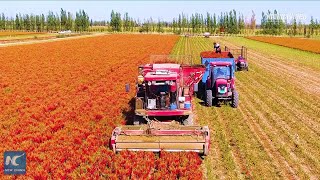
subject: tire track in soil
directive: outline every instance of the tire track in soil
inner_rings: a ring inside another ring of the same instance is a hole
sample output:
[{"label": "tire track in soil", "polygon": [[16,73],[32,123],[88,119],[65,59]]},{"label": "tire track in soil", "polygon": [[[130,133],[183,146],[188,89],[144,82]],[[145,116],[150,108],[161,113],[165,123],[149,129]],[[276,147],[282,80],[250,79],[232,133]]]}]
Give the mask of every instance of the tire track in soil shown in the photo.
[{"label": "tire track in soil", "polygon": [[[242,154],[239,147],[238,147],[236,142],[233,142],[237,140],[236,139],[231,131],[232,131],[230,126],[229,128],[227,121],[224,120],[228,119],[230,118],[226,117],[225,113],[228,114],[228,112],[224,112],[220,114],[217,107],[214,107],[214,110],[215,108],[217,114],[222,117],[222,122],[220,119],[220,123],[224,126],[224,128],[227,134],[227,139],[231,148],[233,153],[231,154],[235,157],[234,158],[241,170],[241,174],[242,179],[244,177],[242,174],[245,174],[245,179],[253,179],[252,173],[248,170],[248,166],[246,160]],[[222,110],[224,110],[223,108]]]},{"label": "tire track in soil", "polygon": [[[293,95],[297,96],[294,94],[292,94],[289,98],[287,94],[291,92],[287,92],[286,94],[282,94],[287,96],[286,100],[291,102],[291,105],[293,105],[297,108],[299,109],[304,108],[304,111],[309,112],[307,113],[310,117],[311,114],[313,116],[312,120],[318,123],[320,122],[320,119],[318,118],[320,114],[320,102],[319,104],[313,103],[309,103],[315,101],[314,98],[319,98],[319,96],[315,96],[314,94],[307,95],[303,94],[305,92],[301,92],[300,94],[305,96],[302,97],[304,98],[291,96]],[[257,61],[252,61],[250,62],[258,66],[262,69],[263,69],[270,70],[265,68],[267,67],[260,65],[262,64],[255,62]],[[264,81],[269,81],[275,83],[270,77],[261,77],[264,78]],[[296,102],[297,100],[303,104],[303,107],[297,107]],[[286,84],[282,83],[283,84],[282,86],[284,87],[279,87],[278,86],[279,90],[284,90],[286,86]],[[297,87],[294,84],[292,89],[291,87],[292,90]],[[286,81],[286,83],[288,82],[290,81]],[[316,114],[313,113],[316,112]],[[271,76],[273,75],[272,73]],[[276,78],[278,77],[273,77]],[[232,46],[234,46],[233,44]],[[287,87],[288,89],[288,86]]]},{"label": "tire track in soil", "polygon": [[[284,108],[277,108],[280,110],[284,111],[284,113],[286,113],[286,119],[290,118],[287,123],[282,117],[279,116],[280,112],[278,113],[270,113],[280,130],[281,128],[285,134],[293,140],[294,144],[299,145],[303,145],[308,148],[310,152],[306,151],[302,151],[303,154],[313,161],[316,162],[317,157],[312,156],[312,154],[319,154],[317,150],[313,150],[316,149],[309,146],[307,140],[308,141],[312,140],[314,145],[318,146],[316,148],[320,146],[317,139],[314,138],[319,137],[315,131],[308,126],[302,122],[300,124],[300,122],[295,115],[291,113],[291,109],[286,107],[291,107],[289,106],[284,106]],[[265,104],[262,108],[268,112],[274,112],[274,110],[272,110],[264,103],[271,100],[267,100],[269,99],[276,99],[281,101],[281,98],[278,98],[274,91],[271,91],[267,88],[265,88],[270,86],[265,87],[260,84],[251,77],[247,77],[249,82],[253,85],[253,87],[248,89],[254,89],[254,87],[258,87],[259,90],[249,94],[253,94],[260,95],[259,97],[263,97],[263,95],[260,91],[264,92],[268,91],[268,97],[264,97],[265,102],[259,99],[255,97],[253,97],[260,105]],[[302,132],[299,134],[303,134],[308,136],[304,138],[306,139],[300,138],[296,138],[298,134],[292,134],[289,132]],[[289,150],[288,151],[292,156],[295,159],[297,159],[296,155]],[[297,127],[296,129],[292,128],[292,125],[296,125]],[[300,158],[301,159],[297,162],[304,162],[304,160]],[[270,131],[274,126],[269,126]],[[285,144],[283,140],[280,144]],[[238,83],[241,84],[241,81]],[[317,164],[318,168],[320,168],[318,165]],[[305,163],[303,164],[307,164],[309,163]],[[285,112],[289,111],[288,113]],[[305,127],[303,128],[300,127]]]},{"label": "tire track in soil", "polygon": [[[267,68],[274,73],[278,73],[279,77],[283,77],[287,79],[288,83],[292,83],[296,85],[298,89],[299,88],[304,88],[301,90],[308,90],[310,94],[314,94],[320,95],[320,77],[317,73],[313,73],[313,71],[309,71],[305,72],[302,67],[295,67],[297,68],[289,67],[292,65],[286,65],[280,62],[283,62],[280,57],[274,58],[276,57],[272,56],[267,57],[264,55],[253,50],[248,49],[248,54],[250,54],[250,57],[254,57],[254,61],[260,66],[265,69]],[[239,48],[240,47],[231,43],[227,40],[223,39],[222,42],[228,46],[235,48]],[[315,96],[315,97],[320,99],[319,96]]]},{"label": "tire track in soil", "polygon": [[[273,54],[268,54],[267,53],[268,57],[266,57],[262,55],[264,53],[255,50],[249,49],[247,50],[253,54],[255,54],[258,56],[262,56],[266,61],[263,62],[270,62],[269,59],[273,60],[272,63],[276,63],[276,65],[279,65],[285,68],[289,68],[289,72],[294,72],[293,75],[301,74],[301,72],[303,73],[302,76],[308,77],[307,80],[311,79],[319,83],[320,83],[320,79],[318,74],[319,72],[315,70],[310,67],[305,66],[297,63],[286,57]],[[226,39],[221,40],[228,43],[230,43],[230,41]],[[239,47],[241,46],[236,45],[231,43],[232,46],[240,48]],[[301,57],[296,57],[299,58]],[[267,67],[269,66],[264,66]]]},{"label": "tire track in soil", "polygon": [[[253,82],[257,86],[261,88],[258,90],[263,90],[268,93],[269,96],[273,98],[275,102],[282,106],[283,107],[279,109],[285,110],[287,111],[289,116],[294,116],[296,120],[297,119],[300,119],[293,122],[291,123],[301,123],[301,125],[306,127],[308,129],[313,133],[313,136],[319,136],[320,134],[320,130],[319,123],[316,121],[317,115],[312,114],[311,116],[302,111],[301,107],[299,107],[296,103],[292,102],[288,102],[286,98],[282,98],[285,92],[281,92],[281,90],[276,89],[277,84],[273,83],[275,82],[267,79],[265,79],[258,73],[255,75],[264,80],[257,82],[255,80],[250,77]],[[271,85],[274,88],[270,88],[270,83]]]},{"label": "tire track in soil", "polygon": [[[238,147],[231,146],[232,148],[232,156],[234,159],[234,163],[235,161],[240,168],[241,167],[242,170],[244,170],[244,172],[249,172],[247,175],[247,178],[252,178],[252,174],[248,171],[245,164],[245,160],[242,156]],[[196,44],[201,44],[201,49],[203,50],[207,50],[211,48],[211,46],[203,40],[202,39],[198,38],[198,43]],[[224,125],[225,127],[225,131],[228,132],[228,136],[230,136],[230,128],[229,128]],[[218,110],[216,108],[216,113],[219,114]],[[227,138],[225,139],[229,139],[231,138]],[[229,118],[224,118],[227,119]],[[221,124],[221,119],[220,122]],[[229,131],[226,130],[228,129]],[[239,167],[238,169],[239,172]]]},{"label": "tire track in soil", "polygon": [[[319,131],[311,127],[315,126],[313,125],[318,126],[316,123],[315,125],[312,121],[311,123],[307,122],[308,125],[302,124],[303,126],[307,126],[311,131],[311,133],[316,133],[315,135],[309,136],[309,138],[318,137],[319,137],[318,132]],[[313,157],[312,154],[314,153],[306,152],[305,153],[306,155],[311,157],[311,161],[312,160],[315,162],[317,162],[317,158]],[[303,112],[301,112],[297,109],[295,109],[297,111],[293,111],[294,109],[292,108],[283,108],[289,110],[291,112],[294,112],[300,114],[300,116],[303,115]],[[297,160],[298,158],[290,151],[288,151],[292,157],[293,159]],[[307,169],[306,166],[302,168],[307,172],[309,171],[310,172],[308,169],[310,169],[310,167],[308,168]],[[296,139],[294,135],[289,134],[290,137],[295,140]],[[275,96],[272,97],[277,100],[281,99]],[[295,124],[300,121],[296,121],[291,123],[289,124]],[[302,139],[303,143],[306,144],[308,143]],[[309,173],[310,177],[315,177],[311,175],[313,173]],[[299,164],[301,162],[300,160],[296,162]],[[259,83],[263,83],[266,81],[262,81]],[[287,115],[292,116],[290,112],[289,114]],[[285,107],[289,107],[291,106],[286,106],[285,104]],[[317,154],[317,152],[313,152],[316,154]],[[288,124],[285,125],[288,127]],[[285,103],[285,100],[284,102],[281,103]],[[317,140],[314,141],[317,142]],[[297,143],[299,142],[294,142]],[[307,164],[309,163],[304,163]],[[270,92],[270,89],[269,90]],[[301,139],[300,140],[301,142]]]},{"label": "tire track in soil", "polygon": [[[272,67],[278,74],[283,75],[289,76],[288,80],[293,80],[293,79],[297,80],[294,82],[299,88],[303,87],[303,90],[306,90],[306,87],[310,92],[310,94],[316,93],[314,94],[320,95],[320,87],[318,86],[320,83],[320,79],[317,77],[313,75],[309,75],[309,74],[300,69],[300,71],[287,65],[282,64],[276,61],[279,59],[271,58],[267,58],[264,56],[258,54],[249,50],[249,54],[251,51],[251,55],[254,55],[252,56],[257,58],[261,66],[265,66]],[[262,59],[269,60],[275,60],[267,62],[270,64],[262,63],[266,61],[259,61]],[[301,83],[303,86],[301,87]]]},{"label": "tire track in soil", "polygon": [[[314,176],[313,176],[309,169],[310,169],[310,168],[304,165],[302,165],[298,163],[300,166],[300,168],[304,170],[305,173],[306,171],[306,175],[307,173],[309,177],[314,178],[316,177]],[[301,159],[298,160],[297,156],[291,152],[290,153],[291,157],[297,162],[297,161],[301,162]],[[273,96],[273,98],[277,99],[277,98]],[[241,108],[241,112],[243,113],[243,111]],[[287,165],[288,167],[288,163],[286,163]],[[247,112],[249,113],[248,110]],[[270,139],[269,140],[271,143]],[[254,111],[256,111],[255,109]],[[315,130],[314,128],[313,130]],[[261,88],[261,85],[260,86]],[[301,116],[301,113],[300,114]],[[310,126],[309,127],[310,129]],[[252,130],[252,127],[251,128]],[[282,143],[283,145],[283,142]]]},{"label": "tire track in soil", "polygon": [[[211,138],[210,153],[206,158],[208,158],[210,163],[209,164],[213,165],[215,169],[213,173],[216,177],[214,178],[225,179],[226,179],[227,174],[226,170],[223,165],[223,161],[221,161],[222,153],[222,151],[220,145],[218,141],[218,137],[216,140],[217,134],[216,129],[215,129],[211,127],[215,127],[213,124],[212,120],[212,116],[209,112],[209,109],[203,108],[199,101],[198,103],[197,111],[194,112],[196,113],[201,113],[205,122],[202,124],[208,125],[208,127],[210,127]],[[194,55],[193,52],[196,52],[197,49],[199,49],[199,43],[194,43],[190,42],[195,40],[194,39],[190,37],[186,40],[190,43],[188,54],[189,52],[192,56],[193,59]],[[199,63],[196,61],[194,61],[194,63]]]},{"label": "tire track in soil", "polygon": [[[196,109],[200,109],[195,113],[199,112],[202,116],[203,122],[204,120],[203,124],[208,126],[209,127],[210,127],[210,133],[211,137],[210,146],[209,156],[206,157],[206,160],[208,160],[211,167],[210,170],[213,170],[213,174],[215,175],[215,178],[226,179],[227,172],[226,171],[223,167],[223,161],[222,163],[220,159],[222,156],[220,146],[218,141],[216,137],[217,137],[217,134],[216,129],[211,128],[212,127],[214,127],[213,123],[209,120],[213,117],[212,116],[208,111],[208,110],[203,108],[202,109],[200,104],[197,104],[198,107],[199,105],[200,107]],[[198,103],[200,102],[196,102],[194,103]],[[205,167],[208,168],[210,167]]]},{"label": "tire track in soil", "polygon": [[[235,168],[237,175],[238,178],[244,179],[244,175],[241,172],[241,170],[246,170],[247,168],[247,167],[244,163],[244,159],[241,158],[240,153],[233,145],[229,145],[233,138],[234,139],[231,134],[230,129],[227,124],[225,120],[226,118],[221,114],[217,108],[218,107],[203,107],[206,108],[214,108],[215,112],[216,113],[218,118],[217,119],[222,126],[224,132],[223,132],[226,136],[225,140],[227,141],[229,148],[231,148],[231,150],[230,152],[232,156],[235,166]],[[251,180],[252,175],[250,173],[249,176]]]},{"label": "tire track in soil", "polygon": [[[295,172],[290,166],[288,162],[285,159],[276,149],[272,144],[272,140],[269,139],[269,138],[261,128],[255,121],[254,123],[254,118],[251,117],[249,112],[246,108],[245,110],[245,114],[244,111],[240,106],[239,110],[243,116],[248,117],[247,121],[246,121],[248,126],[253,134],[254,134],[261,144],[264,150],[268,155],[270,158],[274,160],[273,163],[280,171],[283,177],[287,177],[289,179],[299,179]],[[252,122],[248,121],[249,118]]]},{"label": "tire track in soil", "polygon": [[[306,113],[300,111],[301,107],[298,107],[296,103],[296,102],[293,101],[287,98],[285,99],[288,101],[290,101],[290,109],[286,108],[297,115],[296,116],[300,118],[303,118],[307,124],[309,129],[310,129],[315,132],[319,135],[319,129],[316,127],[320,127],[318,123],[320,122],[318,118],[319,110],[320,107],[317,107],[318,106],[308,102],[303,103],[306,104],[306,103],[311,107],[308,107],[308,116],[312,116],[312,118],[308,117],[306,117]],[[273,81],[270,81],[270,78],[262,77],[265,80],[260,82],[263,83],[267,81],[273,84],[277,84]],[[258,66],[262,69],[266,69],[266,67],[261,65],[260,63],[256,63],[255,61],[251,63],[253,63]],[[285,101],[281,101],[282,104],[284,104],[288,105],[289,104]],[[275,98],[276,100],[280,100],[280,98]],[[285,89],[283,88],[279,88],[281,92],[281,89]],[[271,91],[270,90],[269,88],[267,92]],[[302,100],[298,99],[300,100],[298,101],[304,101]],[[289,106],[285,106],[285,107],[289,107]],[[294,109],[295,107],[295,111],[293,111]],[[259,75],[259,74],[260,73],[256,74]],[[316,114],[313,113],[316,112]],[[317,106],[315,107],[313,106]]]},{"label": "tire track in soil", "polygon": [[[203,163],[204,177],[205,175],[204,179],[208,179],[209,173],[208,175],[208,170],[214,175],[216,179],[228,179],[226,178],[228,174],[224,168],[222,167],[224,167],[223,163],[220,158],[222,157],[220,146],[218,140],[215,139],[216,135],[215,129],[211,128],[210,128],[211,140],[210,145],[211,143],[210,151],[209,155],[205,158],[205,163]],[[189,55],[189,54],[194,58],[193,53],[192,55],[192,50],[198,48],[194,46],[197,43],[192,43],[193,38],[180,37],[182,38],[186,38],[180,41],[181,45],[179,45],[180,48],[176,51],[173,52],[174,54],[179,55]],[[207,109],[204,109],[200,107],[198,111],[194,111],[196,120],[196,122],[198,122],[209,127],[214,127],[214,126],[210,120],[212,117],[208,111]],[[197,100],[193,102],[194,107],[199,106],[201,106]],[[198,112],[202,115],[201,117],[197,116]],[[204,122],[202,123],[201,119],[204,119]]]},{"label": "tire track in soil", "polygon": [[[253,103],[248,101],[249,102],[242,102],[245,106],[246,108],[244,109],[240,107],[240,112],[248,118],[247,118],[248,125],[253,133],[259,138],[262,145],[265,150],[272,159],[277,160],[276,164],[279,168],[280,164],[282,164],[281,166],[285,165],[285,169],[286,167],[289,171],[291,176],[292,175],[296,178],[297,174],[295,172],[292,168],[295,168],[296,172],[300,168],[296,166],[299,165],[301,169],[303,169],[305,173],[309,175],[310,178],[312,173],[311,173],[308,167],[306,167],[298,163],[293,164],[289,165],[290,164],[281,154],[277,149],[274,144],[275,140],[272,140],[259,124],[260,123],[256,121],[251,112],[256,112],[254,113],[261,122],[259,122],[268,128],[268,132],[273,132],[271,133],[275,136],[273,137],[277,137],[282,133],[276,132],[275,133],[276,129],[268,122],[268,120],[260,111],[253,107],[256,107]],[[281,139],[276,139],[276,142],[284,146],[286,143]],[[297,158],[295,154],[290,154],[296,162]],[[242,96],[243,97],[248,98],[248,97],[244,95],[245,91],[243,91]],[[286,148],[286,150],[290,153],[292,152]],[[258,102],[259,105],[262,102]],[[291,166],[295,166],[296,167],[291,167]],[[251,121],[248,120],[249,118]]]},{"label": "tire track in soil", "polygon": [[[224,134],[225,134],[228,136],[224,139],[229,140],[227,143],[231,149],[231,156],[235,165],[236,173],[238,178],[244,179],[244,175],[241,172],[241,170],[246,173],[247,173],[247,177],[245,178],[249,178],[252,179],[252,174],[247,170],[247,166],[245,162],[245,160],[240,153],[240,151],[238,147],[236,146],[230,146],[230,142],[233,138],[230,131],[230,128],[228,127],[223,119],[225,119],[217,109],[218,108],[214,108],[216,114],[217,114],[219,122],[223,127]],[[198,45],[198,48],[196,49],[206,50],[208,46],[205,45],[209,45],[208,44],[200,38],[196,38],[197,42],[198,43],[193,43]],[[210,127],[216,127],[211,125],[210,125]],[[209,108],[207,107],[201,107],[204,108]]]},{"label": "tire track in soil", "polygon": [[[309,76],[314,76],[312,77],[317,78],[317,74],[320,73],[314,69],[313,69],[310,67],[308,67],[304,65],[298,64],[298,63],[293,61],[287,57],[283,57],[283,56],[280,57],[276,55],[271,54],[270,57],[277,60],[277,62],[282,63],[293,68],[300,69],[304,71],[302,72],[308,72]],[[315,63],[320,63],[318,62],[317,62]],[[298,56],[297,58],[299,58]]]},{"label": "tire track in soil", "polygon": [[[241,173],[240,169],[241,165],[239,165],[243,160],[241,161],[238,154],[240,154],[233,151],[235,150],[232,147],[231,150],[231,156],[236,169],[237,174],[236,172],[238,179],[239,177],[243,178],[243,176]],[[205,50],[205,43],[200,41],[198,41],[202,39],[196,38],[192,39],[196,41],[196,43],[190,43],[194,45],[196,44],[198,46],[194,47],[197,50],[202,49],[200,50]],[[221,148],[219,148],[218,142],[215,141],[214,144],[217,148],[215,148],[215,154],[219,155],[218,156],[218,157],[222,157],[221,154]],[[220,175],[216,176],[220,178],[222,177],[223,179],[226,177],[222,176],[221,176],[221,172],[224,172],[225,175],[225,168],[224,171],[220,170],[219,169],[219,173]],[[215,127],[215,125],[211,124],[210,121],[207,121],[207,125],[208,123],[210,128]],[[199,107],[202,109],[206,109],[208,107]],[[208,114],[208,110],[206,110],[205,113]],[[218,115],[216,108],[215,110],[217,115]],[[207,119],[210,119],[210,117],[209,115]],[[196,53],[198,52],[194,51],[192,52]],[[226,132],[226,130],[224,127],[224,131]],[[219,122],[221,123],[221,119]],[[219,119],[219,117],[216,118]],[[217,161],[217,159],[214,160]],[[194,62],[197,63],[199,62]],[[222,123],[221,125],[223,125]],[[212,129],[211,131],[213,131]],[[220,166],[222,167],[224,166]],[[224,168],[220,168],[222,169]],[[212,146],[211,147],[212,149]]]}]

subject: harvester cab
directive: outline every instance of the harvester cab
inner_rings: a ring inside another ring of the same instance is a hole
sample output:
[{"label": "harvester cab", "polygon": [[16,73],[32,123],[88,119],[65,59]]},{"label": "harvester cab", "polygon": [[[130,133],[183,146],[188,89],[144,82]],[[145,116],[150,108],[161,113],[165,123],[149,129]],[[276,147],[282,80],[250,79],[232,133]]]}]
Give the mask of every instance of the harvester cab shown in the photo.
[{"label": "harvester cab", "polygon": [[199,82],[202,78],[205,68],[203,65],[183,65],[171,63],[164,63],[162,64],[147,64],[139,67],[139,71],[137,87],[137,91],[135,109],[136,118],[134,123],[139,124],[144,123],[145,120],[157,120],[164,121],[169,119],[169,121],[174,120],[185,125],[193,125],[192,112],[192,106],[191,102],[194,89],[193,84]]},{"label": "harvester cab", "polygon": [[205,71],[205,65],[188,65],[171,62],[154,62],[142,65],[138,67],[137,90],[135,101],[135,117],[133,125],[128,125],[120,127],[116,127],[113,132],[110,143],[114,152],[125,150],[140,151],[151,151],[155,152],[164,151],[193,151],[204,155],[208,155],[210,140],[210,134],[208,126],[197,126],[193,125],[192,97],[194,90],[194,84],[200,81]]},{"label": "harvester cab", "polygon": [[206,66],[206,70],[204,75],[202,79],[202,91],[204,95],[203,98],[207,106],[217,105],[221,102],[229,102],[232,107],[237,108],[238,106],[238,93],[235,88],[235,69],[237,68],[232,54],[227,51],[219,53],[216,53],[212,51],[205,51],[200,54],[202,63]]}]

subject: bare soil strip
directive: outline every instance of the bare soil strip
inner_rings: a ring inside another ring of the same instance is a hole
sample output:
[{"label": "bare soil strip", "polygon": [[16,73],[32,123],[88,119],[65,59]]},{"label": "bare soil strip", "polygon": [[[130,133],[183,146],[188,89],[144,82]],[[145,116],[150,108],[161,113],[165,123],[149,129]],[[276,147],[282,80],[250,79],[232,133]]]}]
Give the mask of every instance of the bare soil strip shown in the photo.
[{"label": "bare soil strip", "polygon": [[0,43],[0,48],[3,47],[11,46],[22,45],[32,44],[41,43],[51,42],[67,40],[82,38],[92,37],[99,36],[109,35],[105,33],[95,33],[97,34],[83,35],[76,36],[61,38],[53,38],[51,37],[47,39],[46,38],[38,40],[34,39],[29,39],[25,41],[17,42],[7,42],[3,44]]}]

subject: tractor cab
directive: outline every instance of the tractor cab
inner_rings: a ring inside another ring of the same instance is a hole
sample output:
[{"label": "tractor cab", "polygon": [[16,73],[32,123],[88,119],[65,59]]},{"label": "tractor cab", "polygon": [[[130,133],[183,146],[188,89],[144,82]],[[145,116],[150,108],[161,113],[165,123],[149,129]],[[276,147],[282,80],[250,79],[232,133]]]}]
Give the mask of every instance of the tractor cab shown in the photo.
[{"label": "tractor cab", "polygon": [[213,78],[212,78],[213,80],[220,79],[231,79],[232,75],[232,70],[231,65],[230,63],[226,63],[226,65],[219,66],[215,65],[212,65],[211,68],[211,74]]},{"label": "tractor cab", "polygon": [[232,64],[228,62],[211,62],[210,65],[210,77],[208,77],[207,81],[207,89],[212,89],[216,96],[221,98],[226,97],[226,98],[232,96],[231,91],[233,86],[234,88],[234,78],[233,80],[234,75],[232,69]]}]

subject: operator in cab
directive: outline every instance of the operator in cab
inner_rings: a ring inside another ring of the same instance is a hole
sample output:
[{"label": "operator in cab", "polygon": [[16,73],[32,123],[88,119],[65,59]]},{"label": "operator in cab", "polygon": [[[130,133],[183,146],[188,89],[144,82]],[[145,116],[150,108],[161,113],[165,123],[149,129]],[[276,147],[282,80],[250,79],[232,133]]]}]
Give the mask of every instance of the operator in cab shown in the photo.
[{"label": "operator in cab", "polygon": [[221,77],[225,76],[224,72],[220,69],[222,68],[218,68],[216,72],[216,77],[219,78],[217,77]]}]

